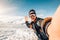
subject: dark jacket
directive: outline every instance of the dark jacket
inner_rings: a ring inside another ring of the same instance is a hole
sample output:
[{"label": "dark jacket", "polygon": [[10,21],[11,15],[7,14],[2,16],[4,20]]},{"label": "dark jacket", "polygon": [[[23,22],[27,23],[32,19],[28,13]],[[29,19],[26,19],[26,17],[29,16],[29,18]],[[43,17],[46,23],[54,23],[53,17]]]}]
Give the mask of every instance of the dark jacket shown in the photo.
[{"label": "dark jacket", "polygon": [[36,22],[34,23],[35,22],[28,23],[30,22],[26,21],[26,24],[29,29],[29,25],[32,24],[33,27],[32,28],[36,30],[39,35],[41,27],[38,23],[38,22],[44,20],[41,18],[36,18]]}]

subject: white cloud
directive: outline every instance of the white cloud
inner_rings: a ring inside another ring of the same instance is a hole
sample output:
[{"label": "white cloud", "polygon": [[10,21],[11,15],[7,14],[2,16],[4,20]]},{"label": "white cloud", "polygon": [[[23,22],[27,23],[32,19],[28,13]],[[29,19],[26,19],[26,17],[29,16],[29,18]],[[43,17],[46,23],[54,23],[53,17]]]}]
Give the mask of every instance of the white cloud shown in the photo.
[{"label": "white cloud", "polygon": [[2,7],[4,8],[0,8],[0,15],[5,15],[14,13],[12,14],[14,14],[17,8],[15,7],[10,7],[6,8]]},{"label": "white cloud", "polygon": [[4,16],[0,16],[0,21],[6,22],[10,22],[16,20],[16,21],[20,19],[23,19],[22,15],[21,17],[19,16],[12,16],[2,15]]},{"label": "white cloud", "polygon": [[44,18],[44,14],[38,14],[37,17]]},{"label": "white cloud", "polygon": [[[18,8],[18,7],[15,6],[9,3],[7,2],[9,1],[3,1],[5,0],[1,1],[0,2],[0,21],[6,22],[10,22],[11,23],[12,22],[17,24],[22,23],[24,23],[25,22],[24,17],[20,16],[16,16]],[[19,12],[22,13],[24,12]]]},{"label": "white cloud", "polygon": [[53,15],[48,14],[48,11],[43,9],[39,9],[41,10],[37,10],[37,14],[38,12],[37,16],[43,18],[47,17],[51,17]]},{"label": "white cloud", "polygon": [[43,14],[47,12],[47,10],[41,9],[36,11],[38,12],[36,13]]},{"label": "white cloud", "polygon": [[38,10],[36,12],[38,13],[37,16],[40,17],[44,18],[45,14],[46,12],[47,14],[47,11],[43,9]]},{"label": "white cloud", "polygon": [[2,1],[0,0],[0,15],[16,15],[16,14],[18,7],[15,6],[9,3],[8,4],[8,0],[3,1],[5,0]]}]

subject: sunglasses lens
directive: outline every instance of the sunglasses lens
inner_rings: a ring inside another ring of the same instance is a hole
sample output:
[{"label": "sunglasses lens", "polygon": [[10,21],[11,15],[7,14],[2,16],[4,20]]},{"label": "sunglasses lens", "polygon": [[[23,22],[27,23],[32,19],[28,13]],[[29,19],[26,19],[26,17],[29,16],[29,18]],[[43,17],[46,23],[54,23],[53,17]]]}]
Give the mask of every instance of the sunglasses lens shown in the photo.
[{"label": "sunglasses lens", "polygon": [[29,14],[33,14],[35,13],[31,13]]},{"label": "sunglasses lens", "polygon": [[30,17],[35,17],[35,14],[31,14]]}]

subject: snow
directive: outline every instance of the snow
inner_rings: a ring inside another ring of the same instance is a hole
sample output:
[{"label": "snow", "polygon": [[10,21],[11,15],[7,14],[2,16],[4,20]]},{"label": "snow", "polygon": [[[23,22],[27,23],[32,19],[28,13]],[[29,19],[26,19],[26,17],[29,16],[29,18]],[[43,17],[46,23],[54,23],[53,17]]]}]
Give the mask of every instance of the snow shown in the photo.
[{"label": "snow", "polygon": [[32,29],[26,28],[0,28],[0,40],[38,40],[38,38]]},{"label": "snow", "polygon": [[38,38],[32,29],[27,28],[26,24],[25,23],[24,17],[11,17],[7,16],[3,17],[5,16],[0,16],[0,40],[38,40]]}]

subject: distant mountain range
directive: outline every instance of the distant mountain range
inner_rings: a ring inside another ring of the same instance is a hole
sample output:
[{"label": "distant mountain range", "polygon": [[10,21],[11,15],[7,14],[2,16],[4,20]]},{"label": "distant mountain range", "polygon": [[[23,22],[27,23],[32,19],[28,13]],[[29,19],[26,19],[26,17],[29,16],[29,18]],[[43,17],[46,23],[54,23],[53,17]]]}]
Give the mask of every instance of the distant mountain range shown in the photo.
[{"label": "distant mountain range", "polygon": [[25,21],[24,17],[16,16],[0,16],[0,27],[20,27],[27,26],[25,25]]}]

